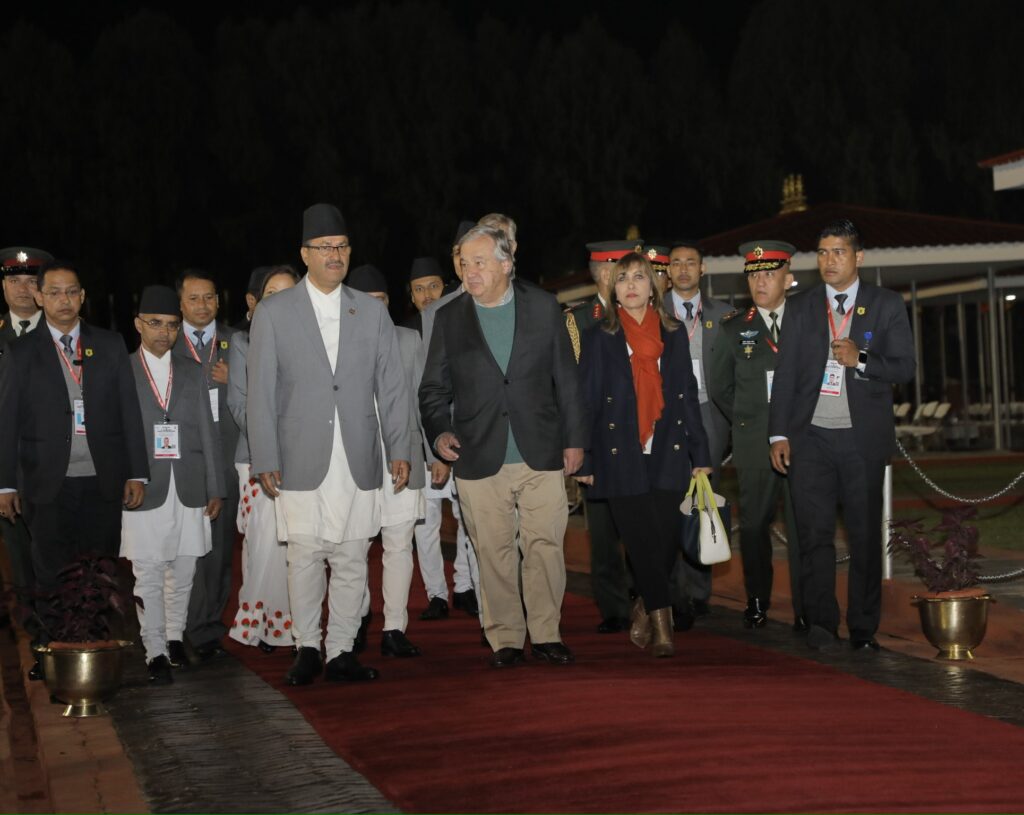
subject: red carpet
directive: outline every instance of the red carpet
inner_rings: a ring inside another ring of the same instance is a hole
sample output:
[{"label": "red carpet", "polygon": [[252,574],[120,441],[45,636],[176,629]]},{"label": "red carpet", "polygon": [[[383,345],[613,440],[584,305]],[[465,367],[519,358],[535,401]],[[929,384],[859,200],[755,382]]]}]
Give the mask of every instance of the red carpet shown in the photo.
[{"label": "red carpet", "polygon": [[378,682],[358,685],[317,684],[290,690],[280,681],[292,658],[285,652],[268,656],[232,643],[231,649],[246,665],[289,697],[327,743],[406,812],[523,812],[1024,811],[1021,760],[1024,756],[1024,729],[841,674],[830,668],[697,631],[677,636],[677,657],[656,662],[621,636],[592,634],[597,615],[588,599],[566,596],[562,635],[578,656],[577,665],[561,668],[533,662],[504,672],[489,668],[474,620],[457,611],[448,621],[425,623],[415,619],[426,603],[418,574],[412,591],[409,636],[425,653],[413,660],[386,660],[379,656],[380,615],[376,616],[364,662],[381,669]]}]

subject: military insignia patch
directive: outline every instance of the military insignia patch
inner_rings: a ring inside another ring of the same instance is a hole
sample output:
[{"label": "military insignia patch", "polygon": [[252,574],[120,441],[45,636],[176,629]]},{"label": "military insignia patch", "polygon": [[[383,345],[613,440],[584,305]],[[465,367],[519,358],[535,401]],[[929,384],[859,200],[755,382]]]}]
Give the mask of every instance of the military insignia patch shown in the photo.
[{"label": "military insignia patch", "polygon": [[713,321],[709,320],[705,322],[705,328],[709,330],[713,328]]},{"label": "military insignia patch", "polygon": [[89,348],[85,348],[87,349],[84,349],[84,355],[87,357],[91,357],[95,354],[94,353],[93,349]]},{"label": "military insignia patch", "polygon": [[862,316],[866,314],[866,308],[862,306],[858,307],[857,306],[856,312],[858,316]]},{"label": "military insignia patch", "polygon": [[221,340],[220,343],[220,348],[223,350],[227,350],[229,346],[229,342],[226,340]]},{"label": "military insignia patch", "polygon": [[750,358],[757,343],[758,330],[747,330],[740,332],[741,341],[741,345],[747,358]]},{"label": "military insignia patch", "polygon": [[754,256],[759,259],[763,256],[764,252],[763,248],[760,246],[756,246],[753,251]]},{"label": "military insignia patch", "polygon": [[653,261],[657,257],[657,252],[655,248],[651,248],[647,250],[646,254],[649,260]]},{"label": "military insignia patch", "polygon": [[16,259],[20,265],[24,265],[28,261],[29,257],[27,253],[23,251],[19,251],[16,256]]},{"label": "military insignia patch", "polygon": [[743,312],[739,310],[735,310],[723,316],[720,320],[720,325],[728,322]]},{"label": "military insignia patch", "polygon": [[747,312],[745,318],[745,322],[751,322],[756,314],[756,306],[752,306]]},{"label": "military insignia patch", "polygon": [[744,339],[752,339],[756,337],[760,333],[759,330],[748,330],[740,332],[740,336]]}]

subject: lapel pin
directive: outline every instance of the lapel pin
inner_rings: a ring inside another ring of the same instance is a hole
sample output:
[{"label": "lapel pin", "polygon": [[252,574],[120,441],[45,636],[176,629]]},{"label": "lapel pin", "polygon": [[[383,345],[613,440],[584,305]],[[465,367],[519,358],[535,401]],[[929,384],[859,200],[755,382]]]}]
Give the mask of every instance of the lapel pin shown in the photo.
[{"label": "lapel pin", "polygon": [[228,349],[230,343],[226,340],[221,340],[220,343],[220,348],[224,350]]},{"label": "lapel pin", "polygon": [[856,308],[856,314],[859,316],[864,316],[866,313],[866,308],[862,306]]},{"label": "lapel pin", "polygon": [[349,307],[348,312],[350,315],[357,313],[356,312],[355,308],[350,308]]},{"label": "lapel pin", "polygon": [[705,322],[705,328],[709,330],[713,328],[713,321],[709,320]]},{"label": "lapel pin", "polygon": [[83,350],[86,357],[92,357],[94,353],[92,348],[87,348]]}]

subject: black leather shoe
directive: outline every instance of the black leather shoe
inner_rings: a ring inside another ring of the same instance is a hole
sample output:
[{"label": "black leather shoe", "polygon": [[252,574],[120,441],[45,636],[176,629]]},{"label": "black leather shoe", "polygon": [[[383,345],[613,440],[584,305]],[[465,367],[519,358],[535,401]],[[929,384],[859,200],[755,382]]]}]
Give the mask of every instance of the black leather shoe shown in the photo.
[{"label": "black leather shoe", "polygon": [[179,640],[167,641],[167,657],[171,666],[176,669],[187,669],[190,665],[183,642]]},{"label": "black leather shoe", "polygon": [[753,597],[749,597],[746,609],[743,614],[743,623],[745,628],[761,628],[765,626],[767,622],[767,603],[759,598]]},{"label": "black leather shoe", "polygon": [[863,638],[851,639],[850,645],[854,651],[863,652],[867,652],[871,651],[876,652],[880,651],[880,646],[876,639],[872,638]]},{"label": "black leather shoe", "polygon": [[420,621],[429,621],[449,618],[449,609],[448,604],[443,598],[437,597],[432,597],[429,602],[427,609],[422,612],[419,616]]},{"label": "black leather shoe", "polygon": [[494,653],[491,659],[491,666],[497,668],[505,668],[514,666],[525,661],[523,648],[504,647]]},{"label": "black leather shoe", "polygon": [[358,631],[353,644],[353,653],[361,653],[365,650],[366,646],[368,628],[373,616],[372,611],[368,611],[366,615],[362,617]]},{"label": "black leather shoe", "polygon": [[547,662],[551,664],[566,665],[574,662],[575,658],[570,649],[561,642],[551,642],[553,643],[532,644],[531,653],[534,659]]},{"label": "black leather shoe", "polygon": [[421,655],[420,649],[411,643],[403,632],[398,630],[388,630],[382,632],[381,649],[381,655],[386,656],[403,658],[412,657],[416,657]]},{"label": "black leather shoe", "polygon": [[227,656],[227,652],[218,641],[213,641],[194,648],[196,654],[200,661],[204,663]]},{"label": "black leather shoe", "polygon": [[792,626],[792,630],[797,633],[807,633],[809,629],[809,625],[806,619],[803,615],[797,615]]},{"label": "black leather shoe", "polygon": [[672,607],[673,626],[675,631],[687,631],[693,628],[696,620],[696,616],[693,609],[692,604],[688,604],[682,608]]},{"label": "black leather shoe", "polygon": [[808,632],[807,639],[807,643],[809,648],[827,653],[834,653],[840,649],[841,643],[836,632],[830,630],[818,625],[811,625]]},{"label": "black leather shoe", "polygon": [[40,681],[44,679],[44,673],[40,661],[37,659],[27,673],[29,680],[34,681]]},{"label": "black leather shoe", "polygon": [[479,614],[479,607],[477,601],[475,592],[471,589],[463,592],[453,592],[453,608],[465,611],[470,616],[477,617]]},{"label": "black leather shoe", "polygon": [[329,681],[366,681],[375,680],[378,676],[378,671],[371,667],[361,665],[353,652],[343,652],[327,662],[325,678]]},{"label": "black leather shoe", "polygon": [[629,620],[624,617],[605,617],[597,627],[597,633],[602,634],[618,633],[626,630],[629,626]]},{"label": "black leather shoe", "polygon": [[171,664],[167,656],[162,654],[149,662],[147,666],[149,684],[154,685],[165,685],[173,683],[173,677],[171,668]]},{"label": "black leather shoe", "polygon": [[711,612],[710,606],[707,600],[694,600],[692,604],[695,617],[702,617],[709,616]]},{"label": "black leather shoe", "polygon": [[310,684],[322,671],[323,667],[319,649],[312,647],[301,647],[295,660],[285,676],[285,682],[290,686],[298,686]]}]

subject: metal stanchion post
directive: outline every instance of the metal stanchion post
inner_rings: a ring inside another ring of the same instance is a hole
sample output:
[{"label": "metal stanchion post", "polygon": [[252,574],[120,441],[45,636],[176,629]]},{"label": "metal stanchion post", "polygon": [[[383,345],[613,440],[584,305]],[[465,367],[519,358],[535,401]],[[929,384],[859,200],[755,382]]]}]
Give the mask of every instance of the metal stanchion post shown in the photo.
[{"label": "metal stanchion post", "polygon": [[893,561],[887,545],[889,534],[889,524],[892,519],[893,488],[892,483],[892,465],[888,464],[885,469],[883,484],[882,534],[883,552],[882,575],[883,579],[891,579],[893,575]]}]

